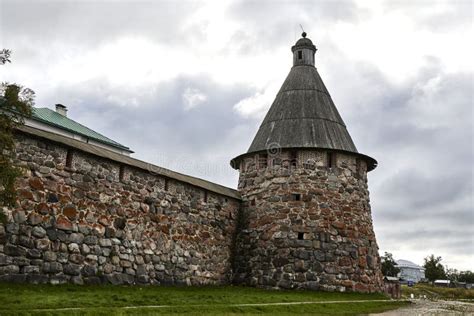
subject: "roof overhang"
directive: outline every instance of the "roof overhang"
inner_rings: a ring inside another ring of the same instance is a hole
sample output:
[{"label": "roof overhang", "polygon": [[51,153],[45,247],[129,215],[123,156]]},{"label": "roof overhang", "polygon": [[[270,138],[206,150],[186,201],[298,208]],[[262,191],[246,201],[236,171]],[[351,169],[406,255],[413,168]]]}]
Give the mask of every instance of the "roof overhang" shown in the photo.
[{"label": "roof overhang", "polygon": [[128,147],[120,144],[114,141],[115,142],[109,142],[103,141],[103,140],[74,130],[66,127],[43,119],[37,116],[32,116],[26,119],[38,122],[56,128],[60,130],[68,131],[70,133],[74,134],[79,135],[87,139],[93,139],[93,140],[102,144],[122,150],[129,153],[130,154],[135,153]]},{"label": "roof overhang", "polygon": [[[367,171],[369,172],[373,170],[377,167],[378,163],[375,159],[369,156],[360,153],[341,150],[329,148],[311,147],[288,147],[286,148],[279,148],[279,150],[320,150],[333,152],[337,152],[349,155],[355,156],[363,160],[367,163]],[[238,170],[241,160],[248,156],[267,152],[263,150],[264,151],[257,151],[245,153],[233,158],[230,162],[231,167]]]}]

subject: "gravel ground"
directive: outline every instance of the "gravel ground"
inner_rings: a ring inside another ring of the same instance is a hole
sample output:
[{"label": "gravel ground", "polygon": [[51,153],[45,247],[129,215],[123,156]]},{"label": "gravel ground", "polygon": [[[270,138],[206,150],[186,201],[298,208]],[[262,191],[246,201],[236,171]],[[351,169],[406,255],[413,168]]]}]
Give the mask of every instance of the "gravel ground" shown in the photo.
[{"label": "gravel ground", "polygon": [[474,303],[472,302],[451,301],[441,300],[413,299],[415,300],[410,300],[413,304],[407,307],[404,307],[399,309],[373,315],[393,316],[406,315],[466,315],[474,315]]}]

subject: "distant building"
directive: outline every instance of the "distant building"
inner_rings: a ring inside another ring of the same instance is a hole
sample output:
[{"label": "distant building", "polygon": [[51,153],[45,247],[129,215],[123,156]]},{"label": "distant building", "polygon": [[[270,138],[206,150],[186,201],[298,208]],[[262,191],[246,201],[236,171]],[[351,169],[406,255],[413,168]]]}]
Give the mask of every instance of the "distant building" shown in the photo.
[{"label": "distant building", "polygon": [[425,278],[425,269],[422,267],[410,261],[406,260],[398,260],[396,261],[397,265],[396,265],[400,270],[398,276],[401,280],[406,282],[410,281],[416,283],[417,283],[424,280]]},{"label": "distant building", "polygon": [[451,281],[449,280],[435,280],[434,283],[435,286],[442,287],[450,287]]},{"label": "distant building", "polygon": [[130,156],[129,155],[134,152],[129,148],[117,142],[112,140],[85,126],[67,117],[67,107],[61,104],[56,104],[56,111],[46,108],[33,108],[32,117],[25,120],[25,125],[41,130],[54,133],[87,143],[95,146],[104,148],[114,152]]}]

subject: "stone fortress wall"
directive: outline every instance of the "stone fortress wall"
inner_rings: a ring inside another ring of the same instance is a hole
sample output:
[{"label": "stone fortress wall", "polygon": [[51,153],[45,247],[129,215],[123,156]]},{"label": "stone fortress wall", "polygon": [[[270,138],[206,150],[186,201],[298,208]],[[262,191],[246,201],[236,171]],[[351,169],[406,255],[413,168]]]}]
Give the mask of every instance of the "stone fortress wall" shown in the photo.
[{"label": "stone fortress wall", "polygon": [[266,153],[248,155],[240,165],[239,192],[201,180],[189,183],[185,175],[169,174],[139,165],[124,163],[118,154],[111,159],[86,150],[72,140],[56,141],[30,133],[17,132],[16,163],[26,171],[17,183],[19,199],[17,207],[6,210],[8,221],[0,225],[0,281],[42,283],[111,284],[175,284],[192,285],[237,283],[270,288],[371,292],[382,291],[382,280],[378,250],[373,231],[367,186],[367,167],[365,161],[349,153],[307,149],[285,150],[274,155]]},{"label": "stone fortress wall", "polygon": [[236,256],[235,282],[262,287],[291,289],[296,288],[336,291],[380,292],[383,288],[383,283],[377,246],[373,229],[367,184],[367,166],[365,161],[350,153],[308,149],[278,151],[272,156],[267,153],[249,154],[240,164],[239,190],[242,195],[243,204]]},{"label": "stone fortress wall", "polygon": [[57,283],[168,284],[206,285],[230,283],[232,255],[237,215],[240,205],[238,194],[222,194],[153,172],[101,157],[66,145],[74,140],[55,142],[20,131],[17,135],[16,162],[26,172],[17,182],[19,202],[17,207],[5,210],[8,217],[7,223],[0,224],[0,281],[43,283]]}]

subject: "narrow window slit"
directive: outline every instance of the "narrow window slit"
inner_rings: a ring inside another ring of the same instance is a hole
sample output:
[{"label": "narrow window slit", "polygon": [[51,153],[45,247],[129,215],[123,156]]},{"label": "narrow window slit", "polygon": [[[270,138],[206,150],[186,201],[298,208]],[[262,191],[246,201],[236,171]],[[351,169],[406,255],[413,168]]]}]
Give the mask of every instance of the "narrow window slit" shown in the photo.
[{"label": "narrow window slit", "polygon": [[356,158],[356,175],[359,176],[361,175],[361,162],[359,158]]},{"label": "narrow window slit", "polygon": [[208,192],[206,191],[204,191],[204,202],[207,203],[208,201]]},{"label": "narrow window slit", "polygon": [[169,189],[169,181],[166,177],[165,179],[164,188],[165,191],[168,191]]},{"label": "narrow window slit", "polygon": [[119,174],[119,181],[123,181],[124,179],[125,167],[124,165],[120,165]]},{"label": "narrow window slit", "polygon": [[298,59],[302,59],[302,51],[298,51]]},{"label": "narrow window slit", "polygon": [[281,158],[274,158],[272,164],[274,166],[281,166]]},{"label": "narrow window slit", "polygon": [[297,167],[298,162],[298,158],[297,151],[291,151],[290,154],[290,166],[295,167]]},{"label": "narrow window slit", "polygon": [[336,153],[328,152],[327,155],[327,164],[328,168],[335,168],[336,166]]},{"label": "narrow window slit", "polygon": [[72,168],[73,156],[73,151],[72,149],[68,149],[67,151],[66,158],[66,168]]},{"label": "narrow window slit", "polygon": [[262,154],[260,155],[259,156],[259,165],[261,169],[263,169],[267,167],[268,163],[268,155],[266,154]]}]

